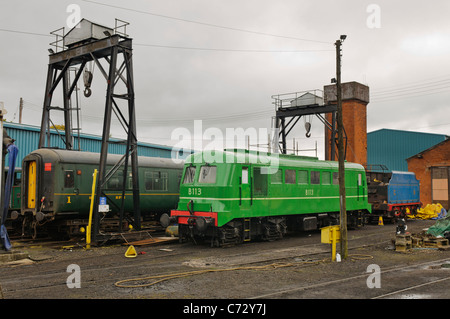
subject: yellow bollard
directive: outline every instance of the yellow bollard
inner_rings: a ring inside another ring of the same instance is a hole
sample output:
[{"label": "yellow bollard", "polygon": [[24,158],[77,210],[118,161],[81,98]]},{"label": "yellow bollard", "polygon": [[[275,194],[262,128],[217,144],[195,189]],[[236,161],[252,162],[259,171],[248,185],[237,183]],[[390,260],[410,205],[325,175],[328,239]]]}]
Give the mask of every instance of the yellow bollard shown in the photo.
[{"label": "yellow bollard", "polygon": [[341,235],[340,234],[340,226],[336,225],[334,226],[330,226],[322,228],[321,229],[321,242],[323,243],[327,243],[332,245],[332,261],[336,261],[336,244],[341,241],[340,240]]},{"label": "yellow bollard", "polygon": [[86,249],[90,249],[91,239],[91,234],[92,218],[94,201],[96,184],[96,179],[98,171],[95,168],[93,175],[93,179],[92,190],[90,208],[88,225],[86,231]]}]

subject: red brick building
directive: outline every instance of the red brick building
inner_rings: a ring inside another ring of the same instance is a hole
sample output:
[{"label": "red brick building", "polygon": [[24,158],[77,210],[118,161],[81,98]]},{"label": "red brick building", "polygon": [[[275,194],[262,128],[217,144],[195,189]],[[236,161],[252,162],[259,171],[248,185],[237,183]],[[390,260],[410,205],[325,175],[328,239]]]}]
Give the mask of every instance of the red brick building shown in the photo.
[{"label": "red brick building", "polygon": [[[369,87],[357,82],[342,83],[342,101],[343,123],[347,137],[346,161],[351,162],[358,163],[364,166],[367,166],[367,105],[369,102]],[[328,85],[324,87],[324,96],[325,104],[337,104],[337,92],[336,85]],[[325,128],[325,160],[331,160],[331,133],[329,129]],[[332,118],[332,113],[327,113],[326,118],[331,124]],[[336,149],[336,160],[338,159],[337,148]]]},{"label": "red brick building", "polygon": [[446,139],[446,140],[431,147],[407,159],[408,166],[408,170],[415,173],[418,180],[420,180],[420,199],[423,205],[435,203],[440,203],[445,209],[449,210],[450,186],[450,139]]}]

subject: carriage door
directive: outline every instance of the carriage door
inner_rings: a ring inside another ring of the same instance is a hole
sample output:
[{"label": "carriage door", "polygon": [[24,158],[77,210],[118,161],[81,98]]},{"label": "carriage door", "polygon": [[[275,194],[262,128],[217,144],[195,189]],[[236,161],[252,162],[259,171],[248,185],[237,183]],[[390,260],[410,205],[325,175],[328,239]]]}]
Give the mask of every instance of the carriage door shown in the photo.
[{"label": "carriage door", "polygon": [[251,184],[250,167],[248,166],[242,166],[241,173],[240,182],[240,186],[239,190],[240,194],[240,199],[239,203],[241,209],[249,209],[252,203],[250,202],[252,201],[251,194]]},{"label": "carriage door", "polygon": [[28,167],[28,191],[27,195],[28,203],[27,207],[29,208],[33,208],[33,210],[36,206],[36,170],[37,166],[36,165],[36,161],[30,161]]}]

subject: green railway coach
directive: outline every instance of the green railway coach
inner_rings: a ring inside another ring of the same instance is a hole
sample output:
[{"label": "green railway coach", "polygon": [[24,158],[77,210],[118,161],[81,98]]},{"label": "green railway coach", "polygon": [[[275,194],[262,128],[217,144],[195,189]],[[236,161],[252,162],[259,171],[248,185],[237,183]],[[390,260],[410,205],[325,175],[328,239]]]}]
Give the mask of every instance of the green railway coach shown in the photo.
[{"label": "green railway coach", "polygon": [[[161,221],[164,226],[174,222],[178,223],[180,240],[191,238],[210,238],[212,245],[222,245],[228,243],[238,243],[256,238],[267,240],[281,238],[289,230],[307,231],[330,225],[338,225],[340,208],[338,173],[338,162],[323,161],[310,157],[261,153],[241,150],[226,150],[222,152],[201,152],[190,155],[186,160],[183,173],[178,208],[171,211],[171,216],[163,215]],[[364,214],[371,211],[368,201],[365,171],[362,165],[345,162],[346,203],[349,226],[356,227],[364,224]]]},{"label": "green railway coach", "polygon": [[[22,168],[22,198],[20,218],[23,226],[22,233],[30,232],[35,237],[37,227],[44,225],[49,233],[65,233],[72,234],[77,232],[81,226],[86,226],[89,214],[94,169],[98,168],[100,157],[99,153],[50,149],[40,149],[32,152],[24,158]],[[144,218],[151,215],[159,217],[162,213],[167,212],[176,207],[179,195],[179,185],[182,173],[183,163],[176,163],[170,159],[164,158],[139,157],[139,181],[141,214]],[[121,166],[107,182],[105,191],[110,209],[103,217],[107,218],[116,216],[120,207],[122,192],[123,169]],[[125,196],[124,211],[132,216],[132,205],[133,201],[131,172],[129,169]],[[120,155],[109,154],[107,158],[107,171],[119,161]]]}]

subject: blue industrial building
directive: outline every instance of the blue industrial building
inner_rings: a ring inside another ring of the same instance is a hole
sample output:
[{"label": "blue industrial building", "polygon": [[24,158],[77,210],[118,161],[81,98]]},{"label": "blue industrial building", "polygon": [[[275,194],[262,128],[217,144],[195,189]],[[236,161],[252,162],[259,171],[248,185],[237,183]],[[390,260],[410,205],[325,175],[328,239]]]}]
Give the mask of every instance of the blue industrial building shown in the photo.
[{"label": "blue industrial building", "polygon": [[449,138],[448,135],[417,132],[388,129],[381,129],[367,134],[367,154],[368,168],[372,167],[376,170],[376,165],[383,165],[387,167],[389,171],[408,171],[408,165],[406,159],[439,143]]},{"label": "blue industrial building", "polygon": [[[31,152],[37,150],[40,132],[40,127],[22,124],[4,122],[3,125],[9,136],[15,140],[14,144],[19,148],[19,152],[16,164],[17,167],[21,167],[23,158]],[[138,156],[158,157],[169,158],[186,158],[191,152],[190,150],[174,149],[171,147],[142,142],[138,142]],[[80,141],[80,150],[84,151],[100,153],[101,147],[102,137],[82,133],[78,142],[78,136],[74,136],[74,148],[78,150],[78,144]],[[125,154],[125,149],[126,145],[113,142],[120,142],[120,140],[111,138],[108,148],[108,153],[113,154]],[[60,148],[65,149],[64,143],[56,130],[51,130],[51,145]],[[6,156],[6,166],[8,166],[8,156]],[[64,131],[59,133],[64,135]]]}]

